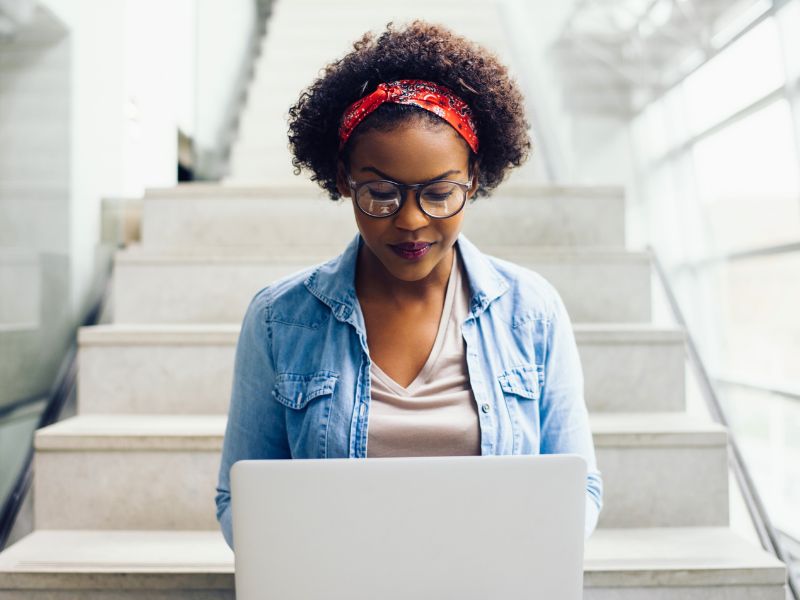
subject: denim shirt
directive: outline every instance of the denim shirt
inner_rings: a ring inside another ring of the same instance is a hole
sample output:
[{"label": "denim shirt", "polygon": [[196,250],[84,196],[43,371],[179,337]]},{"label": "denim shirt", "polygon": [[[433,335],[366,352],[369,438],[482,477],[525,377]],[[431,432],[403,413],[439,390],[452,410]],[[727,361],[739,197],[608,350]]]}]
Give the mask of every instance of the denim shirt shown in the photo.
[{"label": "denim shirt", "polygon": [[[246,312],[237,344],[232,392],[216,491],[216,515],[228,545],[233,549],[229,471],[234,462],[244,459],[319,458],[366,458],[370,404],[370,361],[365,324],[355,290],[356,257],[363,241],[358,234],[341,255],[329,261],[276,282],[256,293]],[[593,532],[602,506],[602,479],[597,467],[583,390],[583,374],[569,316],[556,289],[537,273],[503,260],[482,254],[462,233],[456,242],[470,289],[470,312],[462,327],[470,383],[478,409],[482,455],[567,453],[581,455],[587,463],[585,537]]]}]

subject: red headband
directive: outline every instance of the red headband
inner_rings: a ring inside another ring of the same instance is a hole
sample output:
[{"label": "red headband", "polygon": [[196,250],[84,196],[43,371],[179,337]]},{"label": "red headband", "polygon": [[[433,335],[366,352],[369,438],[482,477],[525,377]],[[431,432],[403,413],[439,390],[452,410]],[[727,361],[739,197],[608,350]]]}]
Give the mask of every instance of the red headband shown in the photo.
[{"label": "red headband", "polygon": [[437,115],[449,123],[467,142],[474,152],[478,152],[478,139],[470,107],[460,98],[447,88],[429,81],[419,80],[400,80],[389,83],[380,83],[375,91],[354,102],[344,111],[339,130],[340,143],[339,150],[343,147],[355,128],[371,113],[385,102],[416,105]]}]

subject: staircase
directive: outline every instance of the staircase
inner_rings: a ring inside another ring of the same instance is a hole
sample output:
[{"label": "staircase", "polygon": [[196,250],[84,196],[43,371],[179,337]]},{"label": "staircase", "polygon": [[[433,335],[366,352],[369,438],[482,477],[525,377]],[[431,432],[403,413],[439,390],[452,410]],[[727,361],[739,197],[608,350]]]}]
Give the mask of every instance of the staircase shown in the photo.
[{"label": "staircase", "polygon": [[[338,254],[356,232],[350,204],[327,201],[306,182],[292,177],[279,116],[320,61],[302,58],[325,46],[324,39],[349,39],[338,25],[360,31],[385,21],[377,6],[354,12],[350,1],[334,4],[301,0],[276,6],[234,152],[229,185],[194,184],[148,191],[143,203],[141,244],[118,252],[115,260],[113,323],[80,330],[78,415],[37,431],[35,441],[34,532],[0,553],[0,595],[3,599],[234,598],[233,557],[216,523],[214,498],[239,325],[252,294],[272,280]],[[785,600],[785,565],[730,530],[726,429],[686,413],[684,332],[652,324],[651,272],[648,255],[625,249],[625,200],[621,189],[545,186],[522,175],[467,208],[464,233],[485,252],[516,261],[541,273],[559,289],[572,319],[585,373],[586,397],[599,466],[604,480],[604,510],[585,550],[584,587],[587,600]],[[464,16],[458,25],[502,37],[502,22],[490,3],[429,2],[425,11],[413,0],[405,10],[450,22],[453,9]]]}]

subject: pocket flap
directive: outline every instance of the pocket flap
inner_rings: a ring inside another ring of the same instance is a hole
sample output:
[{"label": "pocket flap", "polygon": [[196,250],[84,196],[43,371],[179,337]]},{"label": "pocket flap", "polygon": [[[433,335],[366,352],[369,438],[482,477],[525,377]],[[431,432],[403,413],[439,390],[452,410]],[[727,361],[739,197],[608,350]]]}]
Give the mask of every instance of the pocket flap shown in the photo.
[{"label": "pocket flap", "polygon": [[320,396],[332,394],[339,376],[331,371],[319,371],[319,372],[307,375],[303,375],[291,373],[281,373],[277,375],[272,395],[282,404],[293,409],[303,409],[308,402]]},{"label": "pocket flap", "polygon": [[540,390],[537,367],[535,366],[518,366],[505,371],[498,376],[499,383],[504,392],[516,395],[533,400],[539,399],[540,395]]}]

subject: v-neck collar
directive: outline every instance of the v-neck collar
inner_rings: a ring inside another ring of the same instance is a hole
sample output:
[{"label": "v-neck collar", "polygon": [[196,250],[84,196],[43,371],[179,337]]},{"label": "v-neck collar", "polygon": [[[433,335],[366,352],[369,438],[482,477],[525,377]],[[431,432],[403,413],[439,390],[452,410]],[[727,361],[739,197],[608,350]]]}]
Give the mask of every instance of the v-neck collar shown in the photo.
[{"label": "v-neck collar", "polygon": [[393,390],[397,395],[409,396],[413,395],[416,389],[426,382],[430,374],[437,362],[443,347],[448,326],[452,313],[457,286],[460,285],[460,274],[458,252],[454,250],[453,262],[446,290],[444,303],[436,337],[428,358],[414,379],[407,387],[403,387],[382,370],[374,360],[371,365],[375,370],[375,375],[380,378],[382,382]]}]

